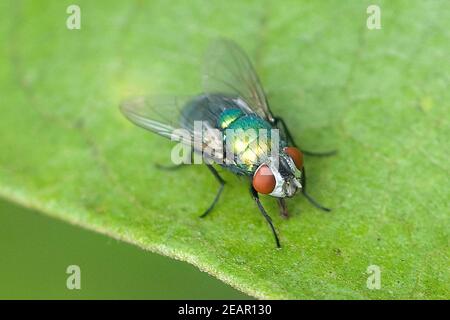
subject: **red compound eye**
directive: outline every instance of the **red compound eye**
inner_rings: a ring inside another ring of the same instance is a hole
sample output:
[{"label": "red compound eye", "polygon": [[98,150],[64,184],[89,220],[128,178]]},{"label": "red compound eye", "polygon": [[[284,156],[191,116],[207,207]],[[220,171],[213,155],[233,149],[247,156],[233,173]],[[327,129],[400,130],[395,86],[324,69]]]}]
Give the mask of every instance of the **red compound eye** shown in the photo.
[{"label": "red compound eye", "polygon": [[297,168],[300,170],[303,168],[303,156],[302,152],[298,149],[294,147],[285,147],[284,150],[285,153],[289,155],[294,162]]},{"label": "red compound eye", "polygon": [[256,191],[262,194],[270,194],[274,189],[276,184],[276,180],[271,170],[270,169],[267,165],[262,165],[255,173],[253,177],[252,185]]}]

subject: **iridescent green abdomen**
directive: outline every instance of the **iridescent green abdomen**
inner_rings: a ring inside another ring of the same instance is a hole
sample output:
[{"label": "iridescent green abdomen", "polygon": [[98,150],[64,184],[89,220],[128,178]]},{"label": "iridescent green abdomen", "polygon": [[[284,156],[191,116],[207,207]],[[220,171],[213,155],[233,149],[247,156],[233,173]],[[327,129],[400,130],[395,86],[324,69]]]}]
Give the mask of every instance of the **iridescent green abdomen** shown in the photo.
[{"label": "iridescent green abdomen", "polygon": [[218,126],[220,129],[224,129],[228,128],[230,124],[236,120],[244,115],[244,114],[240,109],[234,108],[230,108],[232,109],[227,109],[222,112],[219,117],[218,122]]}]

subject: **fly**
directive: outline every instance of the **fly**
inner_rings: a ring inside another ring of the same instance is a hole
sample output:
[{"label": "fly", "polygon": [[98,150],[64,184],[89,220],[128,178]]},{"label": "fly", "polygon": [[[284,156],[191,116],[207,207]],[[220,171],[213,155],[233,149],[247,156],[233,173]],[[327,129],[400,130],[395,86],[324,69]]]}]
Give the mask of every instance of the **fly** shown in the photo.
[{"label": "fly", "polygon": [[[213,210],[221,195],[226,182],[212,164],[220,165],[237,175],[248,177],[250,193],[259,210],[271,228],[277,247],[280,247],[280,241],[271,219],[260,201],[259,194],[264,194],[276,197],[282,217],[289,217],[285,199],[300,193],[306,197],[309,202],[319,209],[326,211],[331,211],[317,202],[306,192],[306,175],[303,159],[303,155],[320,156],[331,156],[335,151],[320,153],[310,152],[300,149],[295,142],[284,120],[271,112],[259,79],[249,59],[241,48],[231,40],[219,39],[212,43],[206,54],[203,75],[203,85],[204,93],[192,98],[186,99],[178,97],[145,97],[133,98],[122,103],[121,110],[126,117],[137,125],[167,138],[179,141],[190,148],[190,158],[196,155],[201,155],[207,167],[220,185],[213,201],[200,217],[204,218]],[[204,150],[212,146],[221,152],[208,153]],[[251,137],[241,133],[249,130],[257,134]],[[195,126],[198,122],[202,123],[200,130]],[[184,133],[179,133],[180,127]],[[181,166],[176,164],[173,168]]]}]

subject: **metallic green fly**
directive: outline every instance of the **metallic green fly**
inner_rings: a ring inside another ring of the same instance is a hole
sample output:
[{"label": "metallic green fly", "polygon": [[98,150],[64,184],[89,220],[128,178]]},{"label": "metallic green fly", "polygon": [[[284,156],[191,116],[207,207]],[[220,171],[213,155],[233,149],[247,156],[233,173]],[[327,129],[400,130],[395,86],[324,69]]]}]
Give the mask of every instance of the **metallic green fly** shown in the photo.
[{"label": "metallic green fly", "polygon": [[[283,119],[274,115],[269,109],[269,105],[258,77],[250,61],[242,49],[230,40],[221,39],[212,43],[206,54],[203,75],[204,93],[192,98],[168,97],[142,97],[130,99],[121,104],[121,110],[126,117],[137,125],[188,147],[189,157],[184,157],[184,163],[192,163],[193,157],[201,158],[220,185],[214,200],[201,216],[205,217],[212,211],[221,195],[225,182],[212,164],[217,164],[238,175],[248,177],[251,195],[272,230],[277,247],[281,245],[271,219],[260,202],[259,194],[266,194],[277,198],[281,215],[287,218],[288,212],[284,199],[300,192],[316,207],[326,211],[330,210],[317,203],[306,191],[306,175],[303,163],[303,155],[328,156],[335,152],[317,153],[302,151],[297,146]],[[180,166],[179,162],[174,167]]]}]

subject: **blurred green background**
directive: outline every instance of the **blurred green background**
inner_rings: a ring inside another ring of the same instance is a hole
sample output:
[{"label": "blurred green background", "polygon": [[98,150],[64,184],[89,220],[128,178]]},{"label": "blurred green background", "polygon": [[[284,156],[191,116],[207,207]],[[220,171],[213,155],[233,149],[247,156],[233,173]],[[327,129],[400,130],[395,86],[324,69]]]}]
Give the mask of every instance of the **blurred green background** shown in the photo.
[{"label": "blurred green background", "polygon": [[[247,299],[248,297],[209,275],[188,264],[142,250],[136,247],[84,229],[70,225],[0,199],[0,299],[86,299],[90,298],[107,299]],[[81,266],[81,290],[67,290],[66,285],[66,267],[73,264]]]}]

